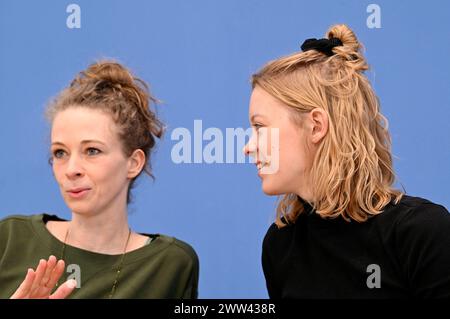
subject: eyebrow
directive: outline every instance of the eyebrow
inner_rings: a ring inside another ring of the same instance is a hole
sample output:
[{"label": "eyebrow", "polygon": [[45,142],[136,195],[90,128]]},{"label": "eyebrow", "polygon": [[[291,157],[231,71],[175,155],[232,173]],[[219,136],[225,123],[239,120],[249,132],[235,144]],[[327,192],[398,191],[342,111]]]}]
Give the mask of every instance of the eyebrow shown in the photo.
[{"label": "eyebrow", "polygon": [[264,115],[259,114],[255,114],[251,116],[250,121],[251,122],[253,122],[256,117],[260,117],[265,118]]},{"label": "eyebrow", "polygon": [[[94,143],[98,143],[104,145],[106,144],[98,140],[84,140],[80,143],[83,144]],[[53,142],[52,145],[60,145],[64,146],[65,144],[61,142],[57,141],[55,142]]]}]

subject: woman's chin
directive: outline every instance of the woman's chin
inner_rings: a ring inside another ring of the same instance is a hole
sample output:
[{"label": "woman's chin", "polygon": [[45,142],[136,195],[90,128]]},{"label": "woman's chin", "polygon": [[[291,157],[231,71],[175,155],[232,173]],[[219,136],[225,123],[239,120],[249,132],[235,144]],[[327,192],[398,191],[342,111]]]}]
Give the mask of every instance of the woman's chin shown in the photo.
[{"label": "woman's chin", "polygon": [[267,195],[272,196],[277,195],[281,195],[285,193],[280,190],[280,189],[268,181],[264,181],[263,179],[262,186],[262,191]]},{"label": "woman's chin", "polygon": [[80,215],[87,215],[91,213],[92,212],[92,208],[87,205],[83,205],[79,203],[78,204],[74,204],[72,203],[68,204],[66,203],[68,207],[71,211],[72,213]]}]

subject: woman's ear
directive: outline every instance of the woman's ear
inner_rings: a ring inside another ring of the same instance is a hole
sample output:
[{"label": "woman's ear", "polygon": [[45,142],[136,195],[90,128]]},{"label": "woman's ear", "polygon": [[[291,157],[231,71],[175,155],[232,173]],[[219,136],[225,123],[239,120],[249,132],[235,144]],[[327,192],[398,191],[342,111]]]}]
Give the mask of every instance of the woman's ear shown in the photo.
[{"label": "woman's ear", "polygon": [[324,138],[328,131],[329,120],[328,115],[325,110],[324,110],[320,108],[315,108],[310,112],[309,116],[311,127],[311,141],[316,144],[318,143]]},{"label": "woman's ear", "polygon": [[139,174],[142,170],[145,164],[146,156],[144,152],[140,149],[136,149],[129,158],[128,163],[128,173],[127,177],[131,179],[134,178],[139,175]]}]

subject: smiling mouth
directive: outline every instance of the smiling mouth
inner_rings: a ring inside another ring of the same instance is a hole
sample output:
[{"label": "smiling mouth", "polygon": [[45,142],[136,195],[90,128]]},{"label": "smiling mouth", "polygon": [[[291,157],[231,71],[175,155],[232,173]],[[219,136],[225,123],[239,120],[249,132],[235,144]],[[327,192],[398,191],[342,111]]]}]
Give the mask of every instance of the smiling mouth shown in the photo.
[{"label": "smiling mouth", "polygon": [[270,162],[259,162],[257,163],[256,164],[257,170],[260,171],[261,171],[261,169],[265,167],[270,165]]}]

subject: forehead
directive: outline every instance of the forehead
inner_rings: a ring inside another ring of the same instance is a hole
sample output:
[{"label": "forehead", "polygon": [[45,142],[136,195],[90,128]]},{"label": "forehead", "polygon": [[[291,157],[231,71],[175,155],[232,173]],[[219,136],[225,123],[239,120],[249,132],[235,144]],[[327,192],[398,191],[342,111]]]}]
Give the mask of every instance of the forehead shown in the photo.
[{"label": "forehead", "polygon": [[55,117],[52,124],[51,137],[53,141],[74,140],[80,140],[99,139],[107,141],[115,138],[117,128],[110,115],[100,110],[89,109],[85,107],[69,107],[68,109],[58,112]]},{"label": "forehead", "polygon": [[250,100],[249,114],[250,118],[253,116],[262,116],[267,117],[273,119],[287,116],[288,111],[288,107],[261,88],[257,86],[253,90]]}]

